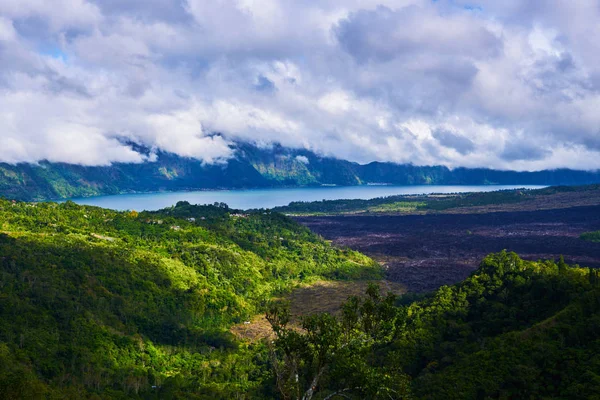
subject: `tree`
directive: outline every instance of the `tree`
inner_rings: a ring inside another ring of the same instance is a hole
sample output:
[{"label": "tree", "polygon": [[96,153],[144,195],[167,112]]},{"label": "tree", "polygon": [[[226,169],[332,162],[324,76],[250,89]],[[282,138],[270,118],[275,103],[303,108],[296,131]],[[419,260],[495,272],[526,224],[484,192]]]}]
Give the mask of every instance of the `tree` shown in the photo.
[{"label": "tree", "polygon": [[320,391],[325,400],[337,397],[348,398],[373,398],[400,399],[408,397],[408,377],[401,372],[379,364],[373,356],[374,349],[389,344],[396,335],[404,309],[394,307],[395,296],[391,295],[382,298],[376,285],[370,285],[365,298],[352,297],[344,304],[341,317],[336,317],[326,313],[307,316],[301,320],[300,326],[291,326],[289,310],[286,305],[279,303],[271,304],[266,316],[276,336],[271,346],[271,361],[278,391],[285,400],[310,400]]},{"label": "tree", "polygon": [[566,271],[568,267],[564,259],[564,255],[560,255],[559,261],[557,265],[560,274],[564,274]]}]

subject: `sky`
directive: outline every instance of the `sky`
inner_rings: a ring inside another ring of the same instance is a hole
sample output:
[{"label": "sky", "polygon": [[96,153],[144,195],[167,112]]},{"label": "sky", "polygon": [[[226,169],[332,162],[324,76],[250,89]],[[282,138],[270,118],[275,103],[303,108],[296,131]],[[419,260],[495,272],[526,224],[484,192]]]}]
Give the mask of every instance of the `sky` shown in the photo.
[{"label": "sky", "polygon": [[1,0],[0,5],[0,162],[10,163],[48,161],[104,166],[115,162],[146,162],[154,157],[135,152],[131,142],[216,164],[235,156],[230,144],[239,139],[267,147],[274,143],[358,162],[385,161],[404,163],[523,170],[560,168],[600,169],[600,0],[589,0],[216,0]]}]

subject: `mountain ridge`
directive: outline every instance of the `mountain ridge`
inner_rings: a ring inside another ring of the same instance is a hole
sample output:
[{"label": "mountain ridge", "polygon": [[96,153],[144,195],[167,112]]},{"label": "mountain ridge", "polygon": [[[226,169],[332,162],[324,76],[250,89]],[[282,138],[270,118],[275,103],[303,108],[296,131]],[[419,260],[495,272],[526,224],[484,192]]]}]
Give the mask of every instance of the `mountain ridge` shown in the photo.
[{"label": "mountain ridge", "polygon": [[369,184],[424,185],[431,184],[461,185],[498,184],[582,185],[600,182],[600,172],[559,169],[530,172],[505,171],[480,168],[462,168],[450,169],[444,166],[417,166],[410,164],[397,164],[377,161],[364,164],[319,155],[309,150],[287,148],[277,144],[269,148],[262,148],[254,144],[239,142],[232,144],[236,156],[222,163],[206,164],[199,160],[158,151],[154,160],[138,164],[115,163],[109,166],[89,166],[43,161],[37,164],[20,163],[15,165],[0,162],[0,197],[19,200],[35,201],[127,193],[214,189],[231,189],[333,185],[346,186]]}]

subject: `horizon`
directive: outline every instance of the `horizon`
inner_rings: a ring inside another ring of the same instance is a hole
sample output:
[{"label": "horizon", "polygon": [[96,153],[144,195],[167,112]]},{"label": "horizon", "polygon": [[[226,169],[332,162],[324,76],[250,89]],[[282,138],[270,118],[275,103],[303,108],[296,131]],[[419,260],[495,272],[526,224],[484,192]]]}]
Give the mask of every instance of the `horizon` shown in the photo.
[{"label": "horizon", "polygon": [[[496,172],[535,173],[559,171],[563,170],[567,171],[595,173],[600,171],[600,167],[591,169],[578,169],[566,167],[555,167],[530,170],[524,169],[497,168],[482,166],[467,167],[463,166],[449,166],[442,164],[426,164],[422,165],[416,164],[410,161],[405,162],[383,161],[376,160],[370,161],[354,161],[338,157],[333,154],[323,154],[304,148],[295,148],[283,147],[280,143],[276,142],[271,143],[266,147],[258,145],[255,143],[245,142],[242,144],[253,146],[263,151],[270,151],[276,149],[285,151],[294,154],[300,152],[304,154],[308,153],[316,157],[321,160],[328,159],[352,163],[361,166],[365,166],[373,164],[388,164],[421,168],[445,168],[451,172],[458,169],[475,170],[484,170]],[[230,158],[225,159],[221,159],[212,163],[205,163],[203,160],[188,156],[181,156],[176,153],[165,151],[161,149],[145,147],[137,143],[127,142],[126,145],[132,147],[137,152],[145,158],[143,160],[134,162],[112,162],[108,164],[90,165],[60,161],[56,162],[46,159],[32,161],[4,162],[0,161],[0,165],[4,164],[14,167],[19,167],[19,165],[26,165],[39,166],[44,163],[50,165],[59,163],[63,163],[69,165],[87,167],[108,167],[118,165],[125,165],[145,163],[160,163],[160,156],[165,154],[175,156],[190,160],[195,160],[207,165],[222,165],[226,167],[228,161],[239,158],[238,148],[236,146],[243,142],[227,141],[232,151]],[[296,155],[295,159],[307,165],[310,163],[304,155]],[[212,137],[223,136],[219,134],[213,134]],[[275,153],[274,158],[280,155]]]}]

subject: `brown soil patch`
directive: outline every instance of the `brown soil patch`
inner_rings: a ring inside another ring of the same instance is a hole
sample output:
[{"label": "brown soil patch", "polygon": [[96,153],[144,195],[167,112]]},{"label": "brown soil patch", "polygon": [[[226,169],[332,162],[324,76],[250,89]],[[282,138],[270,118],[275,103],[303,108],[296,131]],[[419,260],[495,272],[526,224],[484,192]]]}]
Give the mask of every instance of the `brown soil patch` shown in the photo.
[{"label": "brown soil patch", "polygon": [[[286,298],[290,303],[290,310],[292,318],[291,325],[298,325],[302,316],[320,313],[338,314],[341,310],[341,306],[350,296],[363,296],[370,282],[378,284],[382,294],[392,293],[400,295],[406,292],[404,285],[395,282],[383,281],[319,281],[311,285],[293,290]],[[272,330],[264,315],[257,315],[252,320],[233,326],[231,332],[239,338],[253,341],[272,336]]]},{"label": "brown soil patch", "polygon": [[405,285],[409,291],[420,292],[432,291],[443,285],[456,283],[467,277],[487,254],[504,250],[513,251],[528,260],[557,259],[562,254],[568,263],[600,268],[600,243],[593,243],[579,239],[581,233],[600,230],[600,205],[556,209],[485,212],[476,207],[472,213],[413,215],[341,216],[306,217],[295,219],[338,246],[355,249],[385,264],[387,268],[387,279]]}]

